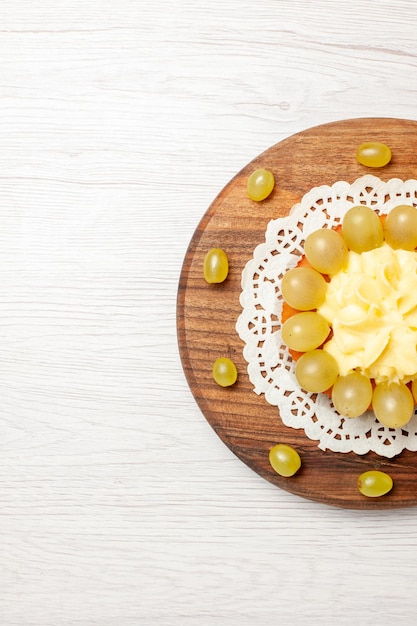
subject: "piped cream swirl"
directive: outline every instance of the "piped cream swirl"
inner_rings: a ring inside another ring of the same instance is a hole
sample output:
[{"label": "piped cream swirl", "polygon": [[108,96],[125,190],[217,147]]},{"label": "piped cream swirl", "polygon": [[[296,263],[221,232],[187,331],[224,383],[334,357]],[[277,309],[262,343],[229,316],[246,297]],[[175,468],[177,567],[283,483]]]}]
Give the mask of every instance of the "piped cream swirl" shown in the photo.
[{"label": "piped cream swirl", "polygon": [[333,331],[332,337],[325,345],[323,349],[329,352],[337,361],[341,375],[345,375],[355,369],[377,382],[407,382],[417,376],[417,251],[393,250],[388,244],[384,243],[381,247],[360,254],[350,251],[346,267],[332,277],[327,287],[326,299],[317,311],[331,324]]}]

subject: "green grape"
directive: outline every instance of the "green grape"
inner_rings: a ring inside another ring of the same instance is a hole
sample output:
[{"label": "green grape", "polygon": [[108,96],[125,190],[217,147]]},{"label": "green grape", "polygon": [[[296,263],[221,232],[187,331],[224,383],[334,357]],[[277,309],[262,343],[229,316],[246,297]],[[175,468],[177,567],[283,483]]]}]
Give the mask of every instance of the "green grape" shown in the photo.
[{"label": "green grape", "polygon": [[386,219],[384,226],[385,241],[393,248],[396,249],[400,248],[411,251],[417,247],[417,208],[405,205],[400,205],[391,210]]},{"label": "green grape", "polygon": [[235,364],[229,358],[221,357],[216,360],[213,365],[212,370],[212,374],[214,379],[217,384],[223,387],[231,386],[236,382],[237,378],[237,370]]},{"label": "green grape", "polygon": [[346,264],[348,256],[348,250],[345,242],[339,233],[331,229],[324,228],[316,231],[307,236],[304,247],[304,251],[307,259],[314,269],[324,274],[335,274]]},{"label": "green grape", "polygon": [[337,378],[332,390],[332,401],[337,411],[342,415],[349,418],[354,418],[363,414],[370,406],[372,399],[372,395],[373,391],[371,382],[367,377],[358,372],[354,372]]},{"label": "green grape", "polygon": [[344,217],[342,225],[342,235],[349,249],[359,253],[374,249],[382,245],[384,237],[382,224],[377,214],[367,206],[359,205],[348,210]]},{"label": "green grape", "polygon": [[413,379],[411,385],[411,391],[415,402],[417,403],[417,379]]},{"label": "green grape", "polygon": [[205,279],[207,283],[221,283],[227,278],[229,267],[228,258],[225,252],[219,248],[213,248],[207,252],[204,261],[203,270]]},{"label": "green grape", "polygon": [[382,167],[388,164],[391,159],[391,151],[389,147],[383,143],[373,142],[368,142],[361,144],[357,150],[356,157],[359,163],[365,166],[375,168]]},{"label": "green grape", "polygon": [[379,497],[388,493],[393,488],[393,480],[387,473],[376,470],[371,470],[363,473],[358,477],[358,488],[362,495],[369,497]]},{"label": "green grape", "polygon": [[321,345],[327,337],[330,331],[330,326],[323,316],[316,312],[308,311],[296,314],[287,319],[282,328],[282,338],[286,345],[291,349],[301,352],[306,352],[314,349]]},{"label": "green grape", "polygon": [[292,476],[301,468],[301,460],[297,451],[288,445],[282,444],[277,444],[269,451],[269,460],[272,467],[279,475],[286,477]]},{"label": "green grape", "polygon": [[327,283],[321,274],[315,270],[310,268],[301,267],[290,269],[283,277],[281,287],[282,295],[285,301],[292,307],[301,311],[306,311],[318,308],[323,302],[325,298],[327,287]]},{"label": "green grape", "polygon": [[414,412],[414,400],[410,390],[404,383],[384,383],[377,384],[373,392],[372,405],[376,418],[384,425],[391,428],[400,428],[409,422]]},{"label": "green grape", "polygon": [[316,349],[305,353],[298,360],[295,367],[295,376],[299,385],[307,391],[320,393],[332,387],[336,381],[338,374],[338,368],[337,363],[333,356],[326,352],[320,349]]},{"label": "green grape", "polygon": [[274,187],[275,182],[273,174],[268,170],[260,168],[251,173],[247,181],[247,191],[249,198],[255,201],[262,201],[270,195]]}]

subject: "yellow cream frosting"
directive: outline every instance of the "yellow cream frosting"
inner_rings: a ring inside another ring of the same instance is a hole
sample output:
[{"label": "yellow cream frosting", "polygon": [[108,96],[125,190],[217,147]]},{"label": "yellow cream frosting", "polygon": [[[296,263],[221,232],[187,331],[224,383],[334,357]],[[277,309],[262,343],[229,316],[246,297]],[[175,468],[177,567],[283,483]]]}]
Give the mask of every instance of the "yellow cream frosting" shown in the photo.
[{"label": "yellow cream frosting", "polygon": [[380,247],[360,254],[350,251],[347,264],[343,269],[333,276],[328,284],[325,301],[317,311],[332,325],[333,337],[322,347],[336,359],[341,375],[346,375],[354,369],[361,372],[378,383],[385,381],[392,382],[408,382],[417,376],[417,252],[391,248],[385,243]]}]

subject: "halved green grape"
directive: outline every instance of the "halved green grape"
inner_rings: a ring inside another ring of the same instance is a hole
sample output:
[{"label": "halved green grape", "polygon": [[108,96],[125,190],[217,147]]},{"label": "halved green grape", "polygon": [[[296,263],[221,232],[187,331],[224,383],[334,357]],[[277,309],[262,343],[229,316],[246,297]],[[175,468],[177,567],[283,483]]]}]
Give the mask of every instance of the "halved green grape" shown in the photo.
[{"label": "halved green grape", "polygon": [[207,253],[204,260],[203,270],[205,281],[211,284],[223,282],[227,277],[229,269],[228,257],[224,250],[217,248],[212,248]]},{"label": "halved green grape", "polygon": [[342,415],[349,418],[354,418],[363,414],[370,406],[372,399],[373,388],[369,378],[358,372],[354,372],[337,378],[332,390],[332,401],[337,411]]},{"label": "halved green grape", "polygon": [[327,283],[321,274],[315,270],[310,268],[301,267],[290,269],[283,277],[281,287],[282,294],[285,301],[292,307],[301,311],[306,311],[318,308],[323,302],[325,298],[327,287]]},{"label": "halved green grape", "polygon": [[255,201],[262,201],[270,195],[274,187],[275,182],[273,174],[268,170],[261,168],[252,172],[247,181],[247,191],[249,198]]},{"label": "halved green grape", "polygon": [[348,257],[348,251],[347,246],[342,236],[337,232],[331,229],[323,228],[309,234],[305,240],[304,251],[307,259],[314,269],[322,273],[331,275],[336,273],[346,264]]},{"label": "halved green grape", "polygon": [[235,365],[232,360],[226,357],[222,357],[217,359],[213,364],[212,370],[212,374],[214,379],[217,384],[223,387],[231,386],[236,382],[237,378],[237,370]]},{"label": "halved green grape", "polygon": [[384,472],[377,470],[372,470],[362,473],[358,478],[358,488],[362,495],[369,497],[380,497],[388,493],[393,488],[393,481],[390,475]]},{"label": "halved green grape", "polygon": [[333,386],[339,373],[337,363],[333,356],[321,349],[317,349],[304,353],[298,360],[295,367],[295,376],[300,386],[307,391],[320,393],[328,389]]},{"label": "halved green grape", "polygon": [[417,247],[417,210],[414,206],[400,205],[391,210],[385,221],[384,228],[385,240],[392,248],[397,249],[399,248],[411,251]]},{"label": "halved green grape", "polygon": [[357,150],[356,157],[359,163],[365,166],[376,168],[386,166],[390,161],[392,156],[390,148],[385,144],[377,142],[367,142],[360,145]]},{"label": "halved green grape", "polygon": [[349,249],[355,252],[360,253],[377,248],[382,245],[384,237],[382,224],[377,214],[367,206],[359,205],[348,210],[344,217],[342,225],[342,235]]},{"label": "halved green grape", "polygon": [[292,476],[301,468],[301,459],[297,451],[293,448],[284,444],[277,444],[269,451],[269,460],[272,467],[279,475],[286,477]]},{"label": "halved green grape", "polygon": [[283,325],[281,331],[283,340],[289,348],[301,352],[306,352],[314,349],[320,346],[326,339],[330,331],[330,326],[323,316],[316,312],[308,311],[296,314],[287,319]]},{"label": "halved green grape", "polygon": [[404,383],[384,383],[377,384],[374,390],[372,400],[372,405],[376,418],[384,425],[391,428],[400,428],[409,422],[414,412],[414,400],[410,390]]}]

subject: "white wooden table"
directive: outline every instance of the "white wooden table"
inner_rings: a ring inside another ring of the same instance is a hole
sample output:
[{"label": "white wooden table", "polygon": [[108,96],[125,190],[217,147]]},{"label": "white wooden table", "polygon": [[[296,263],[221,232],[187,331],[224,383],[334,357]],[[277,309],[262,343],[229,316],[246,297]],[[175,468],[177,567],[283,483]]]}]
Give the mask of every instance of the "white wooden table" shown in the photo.
[{"label": "white wooden table", "polygon": [[186,247],[205,210],[227,181],[256,155],[287,136],[317,124],[351,117],[374,116],[417,118],[417,8],[414,0],[329,1],[289,0],[183,0],[148,3],[143,0],[2,0],[0,7],[0,282],[0,393],[0,626],[162,626],[411,625],[417,608],[417,526],[415,509],[367,513],[334,509],[280,491],[250,471],[219,440],[199,410],[187,386],[178,355],[175,314],[177,284]]}]

